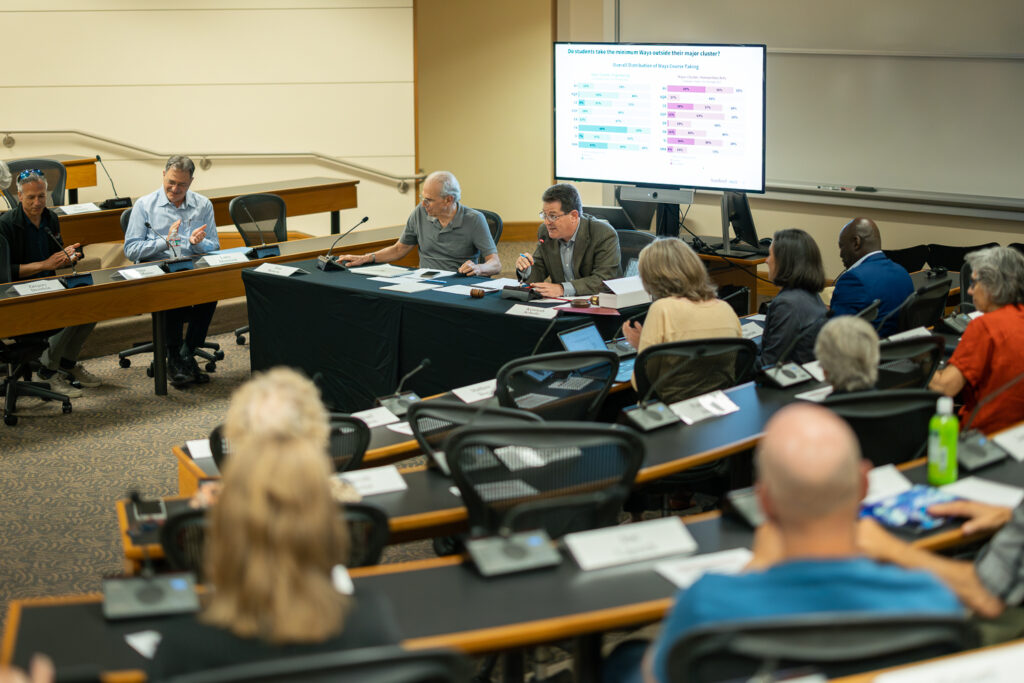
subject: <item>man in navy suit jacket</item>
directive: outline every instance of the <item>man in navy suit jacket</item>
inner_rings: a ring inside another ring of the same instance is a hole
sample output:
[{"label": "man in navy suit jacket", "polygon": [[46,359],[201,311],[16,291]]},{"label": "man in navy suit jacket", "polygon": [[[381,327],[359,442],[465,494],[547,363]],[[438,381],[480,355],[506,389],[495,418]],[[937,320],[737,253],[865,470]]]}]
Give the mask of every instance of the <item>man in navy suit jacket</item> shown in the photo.
[{"label": "man in navy suit jacket", "polygon": [[[839,236],[840,257],[846,269],[837,279],[830,305],[832,315],[854,315],[878,298],[881,302],[876,321],[881,321],[898,307],[914,290],[910,276],[906,270],[886,257],[881,250],[881,242],[878,227],[871,219],[855,218],[844,226]],[[889,318],[878,332],[880,337],[885,337],[896,332],[898,328],[898,313]]]}]

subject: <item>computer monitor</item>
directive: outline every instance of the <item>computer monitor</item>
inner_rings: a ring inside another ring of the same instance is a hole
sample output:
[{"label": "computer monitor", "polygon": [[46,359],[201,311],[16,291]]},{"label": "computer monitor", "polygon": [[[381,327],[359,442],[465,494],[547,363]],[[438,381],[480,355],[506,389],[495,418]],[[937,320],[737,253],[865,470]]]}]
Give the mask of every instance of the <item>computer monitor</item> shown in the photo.
[{"label": "computer monitor", "polygon": [[618,230],[623,230],[634,229],[636,227],[623,207],[617,206],[583,206],[583,212],[605,221],[609,223],[612,227]]},{"label": "computer monitor", "polygon": [[[740,254],[762,254],[767,255],[767,247],[760,245],[747,198],[746,193],[727,191],[722,194],[721,203],[722,237],[723,242],[720,248],[724,253],[729,254],[733,252]],[[735,235],[735,239],[730,239],[730,224]]]}]

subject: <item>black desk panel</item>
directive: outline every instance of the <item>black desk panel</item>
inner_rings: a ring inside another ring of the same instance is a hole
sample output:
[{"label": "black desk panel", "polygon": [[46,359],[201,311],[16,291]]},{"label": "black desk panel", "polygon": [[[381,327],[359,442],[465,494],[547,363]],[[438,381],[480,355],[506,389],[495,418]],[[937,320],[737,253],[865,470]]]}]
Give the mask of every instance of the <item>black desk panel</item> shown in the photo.
[{"label": "black desk panel", "polygon": [[[325,400],[341,411],[352,412],[372,407],[374,397],[392,393],[400,379],[427,357],[433,364],[412,378],[405,387],[424,397],[495,377],[501,366],[515,358],[528,355],[551,321],[504,314],[515,302],[502,299],[496,292],[481,299],[433,292],[404,293],[380,290],[386,284],[347,272],[324,272],[316,269],[314,260],[293,264],[309,273],[288,278],[248,271],[243,272],[251,332],[251,364],[254,371],[281,365],[296,366],[311,376],[321,373]],[[539,352],[560,350],[554,332],[593,321],[608,339],[621,327],[623,316],[569,315],[561,315]],[[446,277],[446,283],[472,285],[486,280],[478,277]],[[625,317],[641,308],[625,309]]]}]

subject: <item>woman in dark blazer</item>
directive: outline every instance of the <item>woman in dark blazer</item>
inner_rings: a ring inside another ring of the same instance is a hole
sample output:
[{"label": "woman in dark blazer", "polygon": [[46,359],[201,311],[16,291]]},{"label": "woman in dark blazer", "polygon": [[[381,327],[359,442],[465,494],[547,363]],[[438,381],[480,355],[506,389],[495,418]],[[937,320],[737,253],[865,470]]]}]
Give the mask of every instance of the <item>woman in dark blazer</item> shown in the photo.
[{"label": "woman in dark blazer", "polygon": [[787,360],[804,363],[814,360],[814,344],[816,335],[825,321],[827,309],[819,297],[825,280],[820,250],[809,234],[800,229],[786,229],[775,232],[767,260],[769,277],[781,290],[768,306],[761,346],[761,365],[766,366],[774,365],[790,344],[796,340],[796,345]]}]

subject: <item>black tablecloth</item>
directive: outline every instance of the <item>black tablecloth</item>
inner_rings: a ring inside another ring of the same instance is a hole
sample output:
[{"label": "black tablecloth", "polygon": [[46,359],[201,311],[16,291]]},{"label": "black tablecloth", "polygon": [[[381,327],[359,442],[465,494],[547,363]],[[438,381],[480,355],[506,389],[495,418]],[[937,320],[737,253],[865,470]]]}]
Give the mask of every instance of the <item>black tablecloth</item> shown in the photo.
[{"label": "black tablecloth", "polygon": [[[400,379],[427,357],[433,363],[409,380],[404,388],[426,396],[495,377],[501,365],[515,358],[529,355],[550,321],[504,314],[514,303],[494,293],[479,299],[431,291],[408,294],[380,290],[387,284],[348,272],[324,272],[316,269],[314,260],[293,263],[307,273],[284,277],[247,270],[243,272],[251,335],[251,364],[253,372],[284,364],[301,369],[311,376],[320,372],[325,400],[339,410],[351,412],[372,407],[375,397],[393,393]],[[625,309],[622,316],[560,315],[538,352],[562,350],[554,333],[593,321],[606,339],[614,335],[626,317],[640,309]],[[483,281],[481,277],[445,277],[446,283],[471,285]]]}]

